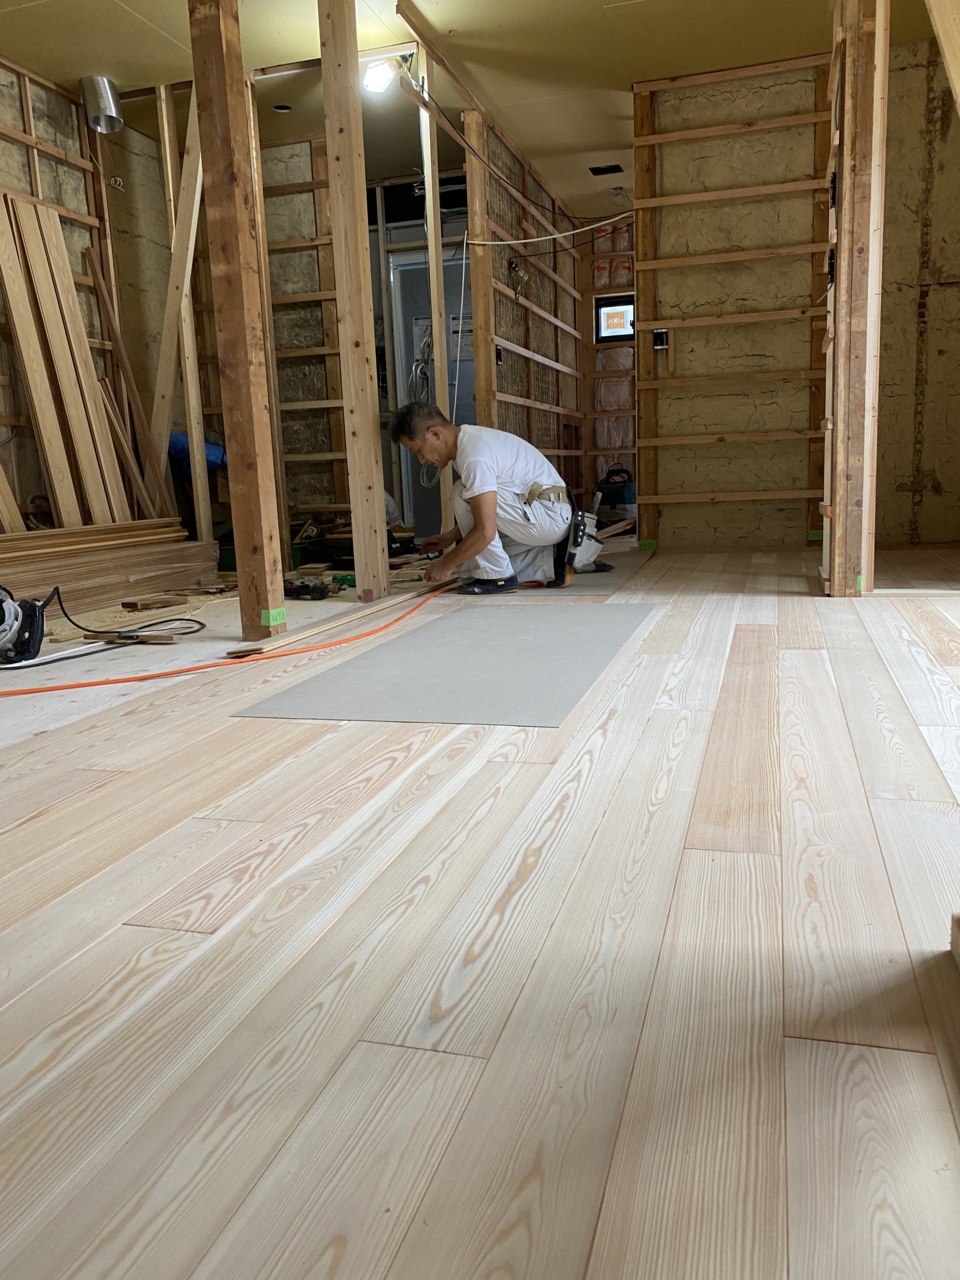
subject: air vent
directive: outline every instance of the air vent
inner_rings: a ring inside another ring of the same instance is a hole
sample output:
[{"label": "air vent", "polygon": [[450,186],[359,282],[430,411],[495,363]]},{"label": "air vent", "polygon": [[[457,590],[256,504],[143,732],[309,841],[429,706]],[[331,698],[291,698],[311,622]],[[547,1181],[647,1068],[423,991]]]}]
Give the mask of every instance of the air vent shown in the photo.
[{"label": "air vent", "polygon": [[619,164],[615,163],[614,164],[590,166],[588,171],[594,176],[605,176],[624,172],[623,166]]}]

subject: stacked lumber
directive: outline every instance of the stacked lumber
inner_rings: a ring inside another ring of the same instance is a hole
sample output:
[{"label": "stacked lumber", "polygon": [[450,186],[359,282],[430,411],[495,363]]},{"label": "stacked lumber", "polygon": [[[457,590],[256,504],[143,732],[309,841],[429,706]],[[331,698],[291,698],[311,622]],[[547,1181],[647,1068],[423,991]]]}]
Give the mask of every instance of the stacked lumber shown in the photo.
[{"label": "stacked lumber", "polygon": [[[56,520],[63,529],[130,524],[139,507],[147,517],[175,514],[165,487],[151,499],[111,391],[98,379],[57,210],[26,197],[7,196],[0,206],[0,278],[30,414]],[[0,532],[16,535],[27,532],[8,480],[0,477]],[[150,433],[138,433],[139,450],[153,477],[162,473]],[[131,401],[137,397],[135,387],[127,387]]]},{"label": "stacked lumber", "polygon": [[44,598],[55,585],[60,587],[70,613],[79,613],[110,605],[125,597],[169,590],[183,590],[214,583],[217,579],[217,543],[186,541],[186,532],[175,519],[158,519],[119,524],[38,531],[0,536],[0,582],[18,598]]}]

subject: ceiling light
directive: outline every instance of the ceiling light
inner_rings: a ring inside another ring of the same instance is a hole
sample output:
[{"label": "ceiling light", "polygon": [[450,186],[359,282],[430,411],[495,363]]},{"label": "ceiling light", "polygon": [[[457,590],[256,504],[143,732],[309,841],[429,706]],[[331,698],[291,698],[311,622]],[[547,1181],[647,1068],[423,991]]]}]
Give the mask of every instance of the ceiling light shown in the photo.
[{"label": "ceiling light", "polygon": [[393,79],[396,73],[396,61],[387,62],[381,61],[373,63],[366,69],[363,79],[363,87],[371,93],[381,93],[385,91]]},{"label": "ceiling light", "polygon": [[279,103],[273,105],[273,110],[280,113],[288,113],[292,111],[292,108],[289,104]]}]

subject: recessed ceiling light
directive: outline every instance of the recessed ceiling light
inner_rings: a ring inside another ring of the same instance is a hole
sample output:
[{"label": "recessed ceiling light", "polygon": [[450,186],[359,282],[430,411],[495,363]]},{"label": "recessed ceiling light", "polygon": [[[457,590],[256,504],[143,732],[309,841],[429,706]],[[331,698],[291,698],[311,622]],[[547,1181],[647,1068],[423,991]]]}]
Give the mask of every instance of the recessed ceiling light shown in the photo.
[{"label": "recessed ceiling light", "polygon": [[273,104],[273,110],[279,113],[288,113],[292,111],[292,107],[288,104],[279,103],[281,104]]},{"label": "recessed ceiling light", "polygon": [[589,172],[594,176],[604,176],[624,172],[623,166],[618,163],[613,164],[589,166]]}]

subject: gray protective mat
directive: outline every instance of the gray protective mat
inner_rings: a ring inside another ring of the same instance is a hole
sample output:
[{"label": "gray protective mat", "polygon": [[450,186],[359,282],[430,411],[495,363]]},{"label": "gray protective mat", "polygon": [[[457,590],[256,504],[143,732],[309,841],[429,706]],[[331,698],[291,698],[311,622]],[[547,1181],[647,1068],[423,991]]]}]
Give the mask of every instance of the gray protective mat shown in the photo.
[{"label": "gray protective mat", "polygon": [[463,606],[266,699],[238,714],[264,718],[505,725],[557,728],[651,611],[648,605],[586,608],[560,602],[531,608],[514,608],[515,595],[501,601],[489,599],[466,600]]}]

